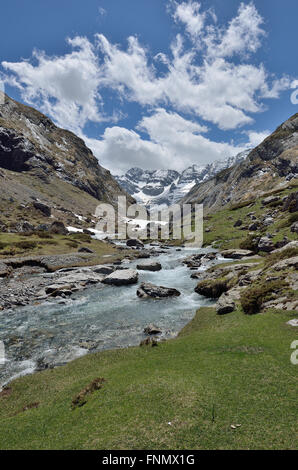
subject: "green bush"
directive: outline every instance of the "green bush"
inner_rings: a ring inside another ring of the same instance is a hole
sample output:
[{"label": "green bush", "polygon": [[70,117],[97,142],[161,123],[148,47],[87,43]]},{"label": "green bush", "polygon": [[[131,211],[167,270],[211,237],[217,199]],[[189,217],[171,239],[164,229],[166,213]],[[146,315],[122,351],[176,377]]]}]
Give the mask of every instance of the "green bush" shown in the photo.
[{"label": "green bush", "polygon": [[90,243],[92,240],[91,236],[89,234],[81,233],[76,233],[72,234],[72,239],[81,241],[85,243]]},{"label": "green bush", "polygon": [[266,282],[264,281],[259,284],[253,286],[246,289],[241,293],[240,302],[243,310],[245,314],[252,315],[260,312],[262,306],[264,302],[271,300],[272,296],[288,284],[283,280],[275,280],[277,281]]},{"label": "green bush", "polygon": [[26,250],[33,249],[37,247],[37,242],[33,241],[18,241],[20,242],[15,242],[14,245],[17,248]]},{"label": "green bush", "polygon": [[241,241],[239,245],[240,249],[249,250],[253,251],[255,253],[259,252],[258,251],[258,245],[259,237],[256,235],[249,235],[247,238],[242,241]]}]

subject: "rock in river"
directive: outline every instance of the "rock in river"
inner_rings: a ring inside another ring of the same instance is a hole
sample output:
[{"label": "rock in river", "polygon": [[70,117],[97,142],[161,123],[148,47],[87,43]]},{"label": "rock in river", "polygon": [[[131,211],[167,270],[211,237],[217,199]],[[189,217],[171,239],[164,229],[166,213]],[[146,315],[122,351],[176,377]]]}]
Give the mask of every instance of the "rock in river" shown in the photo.
[{"label": "rock in river", "polygon": [[161,334],[162,332],[160,328],[153,324],[149,324],[148,326],[144,328],[144,333],[148,335],[152,335]]},{"label": "rock in river", "polygon": [[162,268],[161,264],[159,262],[155,261],[145,261],[137,265],[137,269],[139,270],[156,271],[160,271]]},{"label": "rock in river", "polygon": [[124,285],[134,284],[138,282],[138,274],[136,270],[130,269],[124,269],[120,270],[117,270],[112,273],[106,277],[103,281],[103,283],[111,285],[119,286]]},{"label": "rock in river", "polygon": [[178,290],[174,288],[170,288],[162,286],[157,286],[150,283],[142,283],[138,289],[137,292],[138,297],[143,298],[162,298],[176,296],[180,296],[181,294]]}]

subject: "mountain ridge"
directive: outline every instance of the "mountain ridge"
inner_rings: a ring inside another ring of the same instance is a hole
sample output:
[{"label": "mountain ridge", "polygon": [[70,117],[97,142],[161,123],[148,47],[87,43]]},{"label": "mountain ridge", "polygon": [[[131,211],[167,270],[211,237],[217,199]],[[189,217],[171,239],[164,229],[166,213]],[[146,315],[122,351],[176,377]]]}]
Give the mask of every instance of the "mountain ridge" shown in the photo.
[{"label": "mountain ridge", "polygon": [[146,170],[136,167],[131,168],[123,175],[115,177],[119,184],[140,203],[153,207],[166,205],[168,206],[179,202],[197,183],[205,181],[211,178],[223,169],[233,166],[246,158],[251,149],[241,152],[235,156],[220,160],[204,165],[193,164],[180,173],[175,170]]}]

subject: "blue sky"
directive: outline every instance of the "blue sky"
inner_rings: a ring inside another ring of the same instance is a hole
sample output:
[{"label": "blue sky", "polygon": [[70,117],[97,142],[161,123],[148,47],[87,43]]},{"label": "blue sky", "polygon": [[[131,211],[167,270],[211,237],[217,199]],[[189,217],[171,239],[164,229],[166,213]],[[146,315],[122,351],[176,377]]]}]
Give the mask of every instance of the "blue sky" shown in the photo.
[{"label": "blue sky", "polygon": [[120,173],[135,165],[144,168],[169,168],[181,170],[192,164],[202,165],[256,145],[282,122],[296,112],[298,105],[291,102],[290,96],[298,86],[296,38],[298,11],[297,0],[244,1],[232,0],[179,1],[143,0],[108,0],[70,1],[10,0],[1,7],[1,31],[0,76],[9,95],[46,113],[60,126],[72,130],[83,137],[103,165],[115,173]]}]

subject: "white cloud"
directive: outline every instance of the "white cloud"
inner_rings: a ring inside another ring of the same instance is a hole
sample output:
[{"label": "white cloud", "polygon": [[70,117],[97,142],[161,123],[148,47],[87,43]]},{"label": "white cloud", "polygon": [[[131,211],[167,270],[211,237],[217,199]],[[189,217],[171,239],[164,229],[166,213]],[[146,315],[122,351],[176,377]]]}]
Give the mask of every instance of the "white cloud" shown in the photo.
[{"label": "white cloud", "polygon": [[38,105],[43,112],[52,116],[59,125],[78,132],[88,121],[100,122],[103,118],[100,111],[101,103],[101,97],[99,91],[101,79],[101,74],[94,48],[87,38],[79,37],[67,40],[73,50],[69,53],[62,56],[47,57],[44,52],[34,51],[33,58],[37,65],[32,64],[27,60],[15,63],[5,61],[1,64],[8,72],[12,72],[16,75],[6,75],[6,81],[12,85],[17,85],[21,91],[23,100],[33,105]]},{"label": "white cloud", "polygon": [[[183,26],[183,32],[177,35],[171,46],[170,55],[161,51],[153,57],[150,51],[134,36],[129,37],[127,47],[112,43],[102,34],[96,34],[94,44],[88,38],[78,37],[68,40],[72,52],[61,56],[48,56],[43,52],[35,51],[31,60],[23,60],[17,63],[3,62],[6,82],[20,90],[23,100],[37,107],[52,117],[57,124],[72,130],[84,137],[84,126],[89,122],[115,121],[115,115],[108,117],[104,114],[103,89],[116,90],[121,106],[126,102],[135,102],[142,106],[147,114],[135,129],[126,129],[119,126],[107,127],[101,140],[86,138],[88,145],[92,148],[102,164],[113,169],[125,169],[133,165],[182,169],[192,163],[204,163],[234,154],[240,149],[229,144],[214,142],[206,137],[207,128],[197,122],[198,118],[225,130],[253,124],[253,115],[264,110],[264,99],[278,98],[283,90],[291,88],[296,82],[287,77],[278,78],[271,76],[262,64],[251,64],[248,57],[257,51],[265,34],[262,28],[263,20],[253,3],[241,3],[235,17],[226,25],[220,25],[213,11],[203,9],[199,2],[189,0],[181,2],[172,2],[174,20]],[[248,145],[254,145],[262,133],[250,132]],[[157,61],[163,63],[163,73],[158,72]],[[148,140],[142,139],[140,131],[147,132]],[[121,119],[122,111],[120,105],[117,114]],[[185,40],[185,35],[191,38],[191,42]],[[184,113],[187,118],[182,117],[179,113]]]},{"label": "white cloud", "polygon": [[207,13],[205,12],[200,13],[201,5],[200,3],[193,1],[190,1],[179,4],[175,3],[175,11],[173,15],[176,22],[181,21],[185,26],[186,30],[192,38],[193,40],[197,40],[199,36],[203,29],[205,22]]},{"label": "white cloud", "polygon": [[249,148],[253,148],[257,146],[271,134],[272,133],[268,130],[266,130],[259,132],[251,130],[246,132],[246,133],[248,136],[249,140],[247,146]]},{"label": "white cloud", "polygon": [[196,123],[182,118],[179,114],[168,112],[160,107],[152,114],[143,118],[137,127],[139,131],[145,132],[150,140],[145,140],[135,131],[115,126],[105,130],[102,140],[90,139],[84,139],[102,164],[107,166],[115,173],[120,173],[134,166],[142,167],[148,169],[154,169],[158,168],[182,170],[195,163],[200,165],[216,160],[235,155],[246,147],[237,147],[227,143],[215,142],[200,134],[207,132],[207,128]]}]

